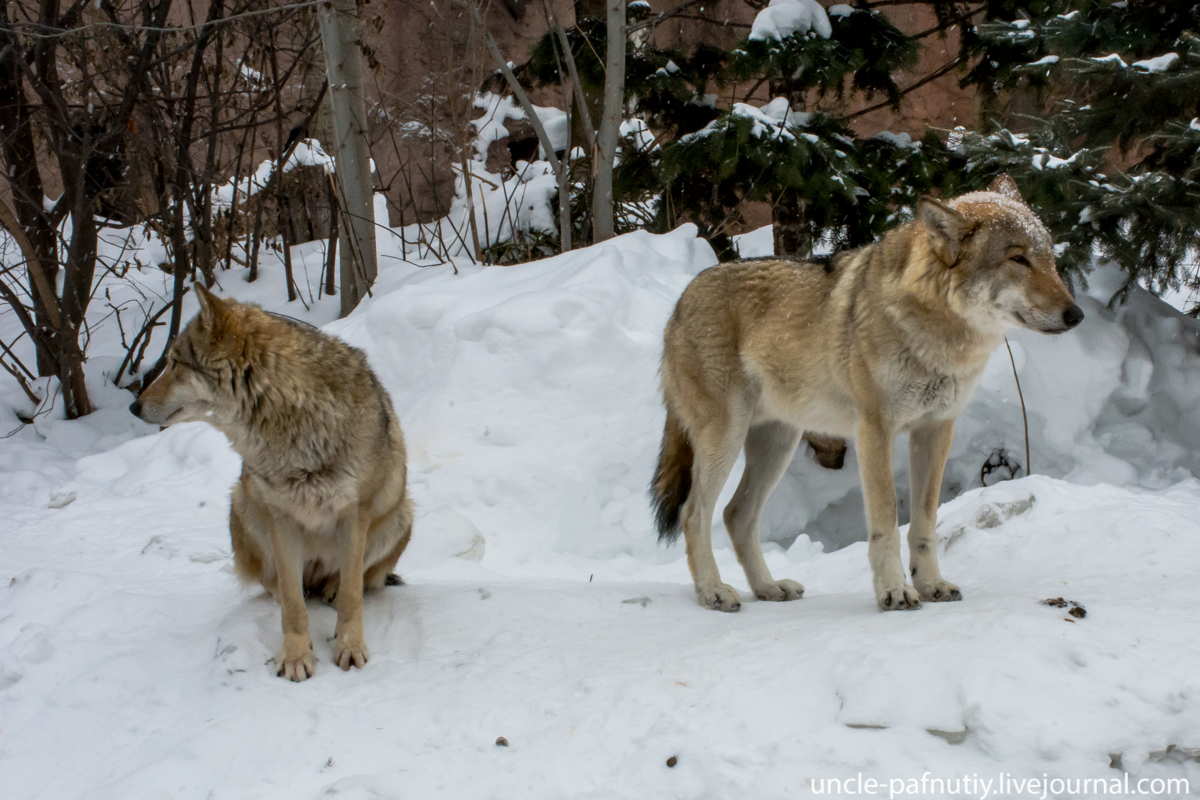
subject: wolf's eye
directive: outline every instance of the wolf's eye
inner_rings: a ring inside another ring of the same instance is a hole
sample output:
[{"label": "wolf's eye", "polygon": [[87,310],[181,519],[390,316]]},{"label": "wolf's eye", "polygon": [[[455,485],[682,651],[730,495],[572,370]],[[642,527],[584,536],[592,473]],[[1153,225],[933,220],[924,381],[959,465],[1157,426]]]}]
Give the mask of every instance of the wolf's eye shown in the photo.
[{"label": "wolf's eye", "polygon": [[1026,267],[1030,267],[1031,265],[1027,258],[1023,255],[1018,254],[1011,257],[1010,260],[1018,264]]}]

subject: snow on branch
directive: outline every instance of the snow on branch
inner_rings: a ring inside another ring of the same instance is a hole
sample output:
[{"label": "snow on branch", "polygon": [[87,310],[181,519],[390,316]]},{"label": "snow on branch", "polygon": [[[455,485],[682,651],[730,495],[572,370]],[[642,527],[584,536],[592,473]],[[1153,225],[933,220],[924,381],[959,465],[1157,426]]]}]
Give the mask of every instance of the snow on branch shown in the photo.
[{"label": "snow on branch", "polygon": [[754,21],[749,39],[754,40],[762,40],[771,39],[782,40],[794,35],[812,35],[827,39],[832,35],[832,28],[825,9],[815,0],[772,0],[767,8],[759,12]]}]

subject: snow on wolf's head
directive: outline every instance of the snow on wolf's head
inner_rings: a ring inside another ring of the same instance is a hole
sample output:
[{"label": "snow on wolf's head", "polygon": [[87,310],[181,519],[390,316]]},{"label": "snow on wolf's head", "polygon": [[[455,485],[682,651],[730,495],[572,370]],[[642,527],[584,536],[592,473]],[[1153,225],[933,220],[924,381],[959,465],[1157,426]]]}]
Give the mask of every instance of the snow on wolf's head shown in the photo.
[{"label": "snow on wolf's head", "polygon": [[986,191],[965,194],[946,203],[923,197],[916,212],[935,260],[932,270],[941,274],[951,308],[979,330],[998,333],[1016,324],[1042,333],[1061,333],[1078,325],[1085,316],[1058,274],[1051,235],[1031,208],[1023,200],[1014,182],[1006,175],[999,176]]}]

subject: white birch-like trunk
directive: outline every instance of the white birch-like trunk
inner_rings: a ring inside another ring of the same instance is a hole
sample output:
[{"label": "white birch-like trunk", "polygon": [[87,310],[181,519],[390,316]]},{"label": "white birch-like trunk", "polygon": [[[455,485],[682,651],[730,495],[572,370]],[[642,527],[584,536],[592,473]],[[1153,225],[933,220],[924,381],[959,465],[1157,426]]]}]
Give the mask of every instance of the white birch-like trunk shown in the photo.
[{"label": "white birch-like trunk", "polygon": [[626,0],[607,0],[607,38],[605,90],[603,111],[597,138],[597,159],[593,195],[593,242],[597,243],[613,237],[614,231],[613,169],[623,109],[625,74],[626,36],[625,32]]},{"label": "white birch-like trunk", "polygon": [[355,0],[330,0],[318,6],[322,43],[325,51],[335,140],[333,150],[336,162],[336,182],[340,196],[339,248],[341,293],[341,316],[346,317],[367,294],[377,275],[377,260],[373,194],[363,78],[362,57],[356,29],[357,9]]}]

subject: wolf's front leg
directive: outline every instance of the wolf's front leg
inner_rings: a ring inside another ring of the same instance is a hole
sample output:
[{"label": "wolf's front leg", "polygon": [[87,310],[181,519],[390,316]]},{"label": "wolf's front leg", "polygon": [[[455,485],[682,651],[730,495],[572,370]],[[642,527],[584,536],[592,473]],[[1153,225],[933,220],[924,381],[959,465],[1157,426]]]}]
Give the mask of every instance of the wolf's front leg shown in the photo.
[{"label": "wolf's front leg", "polygon": [[936,516],[944,467],[948,456],[952,440],[954,423],[952,419],[913,429],[910,440],[911,505],[912,515],[908,539],[910,551],[910,568],[913,584],[923,600],[934,601],[955,601],[963,599],[957,586],[943,579],[940,573],[936,551]]},{"label": "wolf's front leg", "polygon": [[304,681],[315,673],[311,639],[309,634],[308,619],[302,587],[304,560],[299,531],[293,521],[279,518],[273,514],[268,521],[269,535],[276,567],[279,598],[282,610],[283,652],[277,659],[278,675],[296,682]]},{"label": "wolf's front leg", "polygon": [[861,479],[865,498],[869,533],[868,554],[873,574],[873,582],[879,610],[913,609],[921,606],[918,592],[906,583],[901,558],[892,462],[893,434],[878,416],[863,412],[858,425],[857,446]]},{"label": "wolf's front leg", "polygon": [[339,567],[340,583],[336,600],[337,620],[333,661],[345,671],[352,666],[362,668],[369,658],[363,631],[363,589],[364,557],[369,521],[369,509],[361,509],[355,504],[344,511],[339,519],[337,533],[340,543],[341,557]]}]

